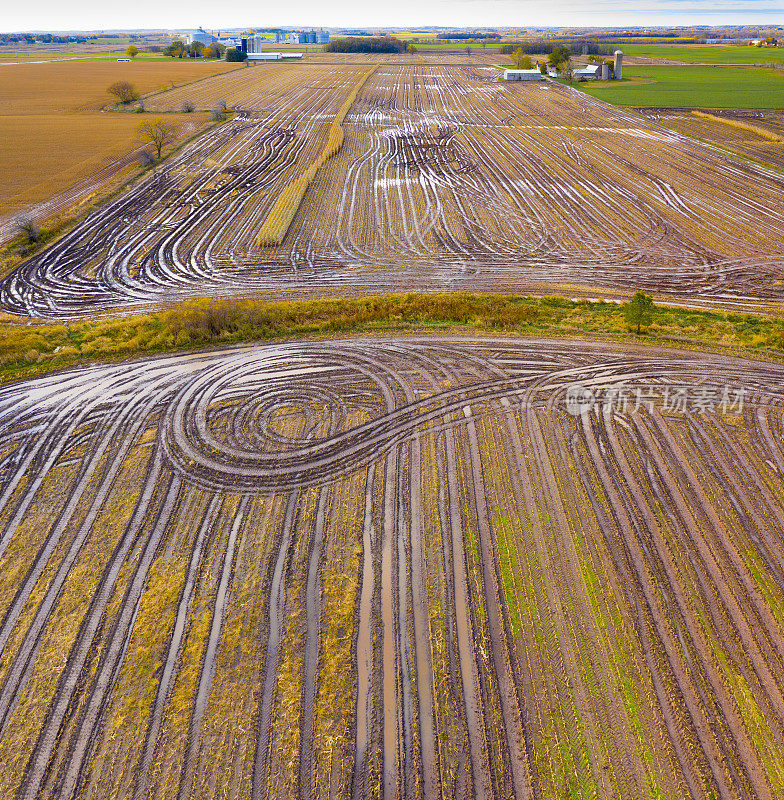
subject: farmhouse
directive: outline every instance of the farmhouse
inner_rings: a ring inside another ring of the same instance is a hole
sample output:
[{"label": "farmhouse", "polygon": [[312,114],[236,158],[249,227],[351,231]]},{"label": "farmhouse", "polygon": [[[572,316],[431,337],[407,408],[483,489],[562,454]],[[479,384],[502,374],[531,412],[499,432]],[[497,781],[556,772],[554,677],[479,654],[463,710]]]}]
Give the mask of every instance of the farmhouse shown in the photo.
[{"label": "farmhouse", "polygon": [[504,72],[504,80],[511,81],[532,81],[543,80],[543,76],[539,69],[506,69]]}]

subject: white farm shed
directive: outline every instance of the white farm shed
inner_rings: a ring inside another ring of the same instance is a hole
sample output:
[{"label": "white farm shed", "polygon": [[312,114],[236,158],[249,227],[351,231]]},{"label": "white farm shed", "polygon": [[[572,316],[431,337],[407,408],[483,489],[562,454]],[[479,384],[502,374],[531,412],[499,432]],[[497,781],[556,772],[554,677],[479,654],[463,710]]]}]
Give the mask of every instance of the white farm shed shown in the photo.
[{"label": "white farm shed", "polygon": [[248,52],[247,55],[248,60],[253,61],[271,61],[289,59],[302,59],[302,53],[261,52]]},{"label": "white farm shed", "polygon": [[543,77],[539,69],[506,69],[504,72],[504,80],[511,81],[531,81],[542,80]]}]

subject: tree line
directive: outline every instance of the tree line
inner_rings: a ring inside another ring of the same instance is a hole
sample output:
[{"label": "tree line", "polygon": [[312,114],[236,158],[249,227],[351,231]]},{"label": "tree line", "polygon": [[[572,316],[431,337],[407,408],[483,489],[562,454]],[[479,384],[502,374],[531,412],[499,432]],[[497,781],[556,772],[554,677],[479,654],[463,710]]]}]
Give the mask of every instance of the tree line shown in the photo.
[{"label": "tree line", "polygon": [[612,55],[614,50],[611,46],[588,40],[578,40],[571,42],[556,42],[541,40],[537,41],[507,44],[500,48],[500,54],[509,55],[519,49],[526,54],[551,54],[559,48],[564,48],[572,54]]},{"label": "tree line", "polygon": [[193,41],[189,46],[180,40],[175,40],[163,49],[163,55],[173,58],[182,58],[186,57],[195,58],[222,58],[227,52],[227,48],[222,44],[216,42],[206,46],[202,43],[198,41]]},{"label": "tree line", "polygon": [[367,38],[349,37],[334,39],[324,46],[324,52],[343,53],[402,53],[410,49],[406,43],[394,37],[383,36]]}]

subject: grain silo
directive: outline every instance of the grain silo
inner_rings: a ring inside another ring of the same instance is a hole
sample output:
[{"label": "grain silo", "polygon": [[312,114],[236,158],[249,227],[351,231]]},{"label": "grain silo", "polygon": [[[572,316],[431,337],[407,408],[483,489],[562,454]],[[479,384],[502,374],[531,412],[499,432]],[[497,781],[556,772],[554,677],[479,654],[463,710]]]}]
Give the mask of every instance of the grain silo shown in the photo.
[{"label": "grain silo", "polygon": [[622,77],[622,64],[623,52],[620,50],[616,50],[614,54],[614,78],[619,81]]}]

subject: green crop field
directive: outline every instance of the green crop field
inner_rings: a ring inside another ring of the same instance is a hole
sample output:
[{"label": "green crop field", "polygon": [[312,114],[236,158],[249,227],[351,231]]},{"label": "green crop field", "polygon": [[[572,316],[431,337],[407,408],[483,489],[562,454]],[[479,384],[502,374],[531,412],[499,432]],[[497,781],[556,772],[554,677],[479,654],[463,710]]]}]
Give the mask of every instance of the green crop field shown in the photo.
[{"label": "green crop field", "polygon": [[781,108],[784,104],[784,72],[754,68],[720,68],[708,66],[635,66],[624,67],[624,82],[575,84],[579,89],[600,99],[622,106],[770,109]]},{"label": "green crop field", "polygon": [[677,61],[711,64],[748,64],[773,62],[784,63],[784,49],[778,48],[762,48],[746,46],[696,45],[625,44],[618,46],[628,55],[654,58],[671,59]]}]

